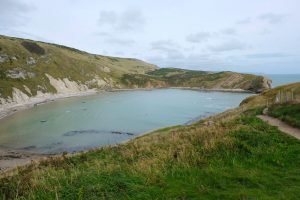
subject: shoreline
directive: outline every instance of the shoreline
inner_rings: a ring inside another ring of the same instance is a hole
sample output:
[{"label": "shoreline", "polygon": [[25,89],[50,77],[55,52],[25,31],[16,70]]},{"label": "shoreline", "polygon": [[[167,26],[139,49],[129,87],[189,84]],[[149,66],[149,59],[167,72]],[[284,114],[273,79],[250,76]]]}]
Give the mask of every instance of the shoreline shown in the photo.
[{"label": "shoreline", "polygon": [[196,87],[160,87],[158,88],[132,88],[118,89],[114,89],[106,90],[107,92],[111,92],[128,91],[147,91],[163,89],[173,89],[190,90],[200,91],[209,92],[220,92],[237,93],[242,93],[253,94],[257,94],[249,90],[237,89],[208,89]]},{"label": "shoreline", "polygon": [[101,90],[91,89],[86,91],[73,93],[59,94],[47,94],[46,93],[44,97],[31,97],[27,102],[17,103],[13,103],[6,105],[1,105],[0,103],[0,120],[1,120],[18,112],[51,102],[53,102],[57,100],[70,98],[75,97],[88,96],[106,92],[111,92],[134,91],[147,91],[163,89],[173,89],[192,90],[196,91],[213,92],[220,92],[237,93],[241,93],[256,94],[252,92],[247,90],[239,89],[206,89],[195,87],[162,87],[160,88],[135,88],[113,89]]},{"label": "shoreline", "polygon": [[[5,108],[0,109],[0,124],[2,119],[12,115],[20,111],[32,108],[35,106],[37,106],[56,101],[57,100],[75,97],[94,95],[101,93],[108,92],[136,91],[148,91],[160,89],[175,89],[190,90],[210,92],[220,92],[243,93],[253,93],[245,90],[235,89],[206,89],[186,87],[169,87],[167,88],[136,88],[101,90],[91,90],[83,92],[49,95],[43,98],[39,97],[35,97],[31,98],[28,102],[10,105]],[[8,173],[19,167],[23,167],[32,163],[37,163],[48,158],[53,157],[61,156],[62,153],[45,154],[23,150],[9,148],[5,148],[0,146],[0,175]],[[109,146],[96,147],[81,151],[73,152],[67,154],[69,155],[73,155],[78,153],[82,153],[105,147],[108,147],[112,145],[107,145]],[[142,137],[153,132],[162,128],[152,130],[148,131],[137,137]],[[197,118],[190,121],[183,125],[187,125],[195,122],[199,120],[197,116]],[[136,137],[132,138],[113,145],[123,144],[128,142]],[[212,116],[202,116],[201,119],[208,118]]]},{"label": "shoreline", "polygon": [[13,103],[6,105],[0,105],[0,120],[12,115],[20,111],[21,111],[32,108],[36,106],[42,105],[48,103],[53,102],[57,100],[70,98],[75,97],[87,96],[96,94],[101,92],[103,91],[97,90],[88,90],[88,91],[72,93],[60,94],[47,94],[43,97],[39,97],[35,96],[36,97],[31,97],[27,102],[17,103]]}]

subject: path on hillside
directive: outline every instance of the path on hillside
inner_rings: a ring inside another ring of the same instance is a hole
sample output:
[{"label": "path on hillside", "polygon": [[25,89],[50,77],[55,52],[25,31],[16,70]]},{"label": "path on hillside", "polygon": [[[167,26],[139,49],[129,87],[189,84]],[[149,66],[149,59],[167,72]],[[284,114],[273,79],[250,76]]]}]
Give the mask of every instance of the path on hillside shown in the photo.
[{"label": "path on hillside", "polygon": [[296,138],[300,140],[300,129],[296,128],[295,128],[280,120],[276,118],[265,115],[258,115],[257,117],[261,119],[271,125],[274,126],[278,127],[279,130]]}]

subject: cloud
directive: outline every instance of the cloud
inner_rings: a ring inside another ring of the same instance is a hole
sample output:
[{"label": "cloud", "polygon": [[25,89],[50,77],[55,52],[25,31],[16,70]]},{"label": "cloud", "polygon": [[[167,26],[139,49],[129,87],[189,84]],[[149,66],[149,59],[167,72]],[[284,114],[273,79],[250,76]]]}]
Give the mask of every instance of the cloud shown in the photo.
[{"label": "cloud", "polygon": [[154,50],[164,51],[167,52],[176,51],[178,51],[176,50],[180,48],[180,46],[171,40],[161,40],[157,41],[151,43],[151,48]]},{"label": "cloud", "polygon": [[152,60],[161,60],[159,61],[167,60],[171,60],[173,61],[183,59],[184,57],[183,53],[179,50],[181,49],[180,45],[179,45],[171,40],[160,40],[151,43],[151,49],[155,51],[159,51],[159,55],[153,56],[152,55]]},{"label": "cloud", "polygon": [[258,59],[273,58],[278,58],[287,57],[288,55],[281,53],[258,53],[256,54],[252,54],[246,55],[247,58],[254,59]]},{"label": "cloud", "polygon": [[1,0],[0,3],[0,11],[1,15],[0,20],[0,27],[4,28],[8,28],[13,27],[20,26],[25,24],[26,20],[28,20],[25,16],[25,14],[35,9],[34,8],[33,6],[26,3],[22,2],[19,0]]},{"label": "cloud", "polygon": [[135,44],[135,41],[130,39],[126,39],[114,38],[110,38],[105,41],[106,43],[118,45],[123,46],[129,46]]},{"label": "cloud", "polygon": [[133,29],[141,28],[144,24],[145,23],[145,19],[140,11],[136,10],[128,10],[123,13],[122,13],[120,22],[119,27],[122,29],[128,30]]},{"label": "cloud", "polygon": [[236,35],[237,33],[236,29],[232,28],[228,28],[215,32],[200,32],[193,34],[188,35],[186,38],[187,41],[193,43],[201,43],[207,41],[209,39],[221,37],[225,35],[225,36],[229,36]]},{"label": "cloud", "polygon": [[233,28],[226,28],[228,29],[224,29],[220,31],[221,34],[228,35],[236,35],[237,33],[237,31]]},{"label": "cloud", "polygon": [[237,40],[232,40],[230,41],[226,41],[220,44],[212,46],[209,46],[209,49],[214,52],[222,52],[226,51],[241,50],[246,49],[248,46],[244,43],[241,42]]},{"label": "cloud", "polygon": [[111,25],[116,23],[117,19],[117,14],[113,11],[102,11],[101,10],[100,15],[98,22],[101,25],[106,24]]},{"label": "cloud", "polygon": [[265,35],[270,34],[273,32],[269,29],[265,28],[259,31],[260,36],[261,35]]},{"label": "cloud", "polygon": [[106,32],[96,32],[92,34],[92,36],[96,36],[100,38],[105,43],[113,45],[126,46],[130,46],[136,43],[137,42],[132,39],[126,38],[122,38],[118,36],[115,36],[117,35],[112,33]]},{"label": "cloud", "polygon": [[208,32],[199,32],[197,33],[188,35],[186,38],[187,41],[193,43],[200,43],[204,41],[205,41],[212,36],[212,34]]},{"label": "cloud", "polygon": [[265,21],[271,24],[276,24],[282,22],[286,16],[287,15],[278,14],[270,13],[267,13],[263,14],[258,17],[260,20]]},{"label": "cloud", "polygon": [[237,21],[237,25],[238,24],[242,25],[249,24],[252,22],[251,18],[247,18]]},{"label": "cloud", "polygon": [[146,58],[146,60],[152,63],[156,64],[161,67],[173,67],[184,68],[201,70],[214,71],[218,71],[222,69],[223,68],[221,67],[226,65],[222,59],[205,54],[189,54],[185,56],[184,55],[178,56],[174,59],[171,59],[172,57],[160,55],[153,56]]},{"label": "cloud", "polygon": [[114,11],[102,11],[100,12],[100,16],[98,20],[98,24],[103,27],[103,26],[107,26],[115,30],[119,30],[126,31],[141,29],[144,25],[146,20],[140,10],[130,9],[120,13],[118,13]]}]

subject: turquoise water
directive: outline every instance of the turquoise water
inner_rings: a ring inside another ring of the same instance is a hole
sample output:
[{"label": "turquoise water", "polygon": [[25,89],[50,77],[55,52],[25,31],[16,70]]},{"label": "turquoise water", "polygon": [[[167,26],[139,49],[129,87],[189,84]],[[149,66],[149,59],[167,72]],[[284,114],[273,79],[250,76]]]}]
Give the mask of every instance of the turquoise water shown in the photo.
[{"label": "turquoise water", "polygon": [[122,142],[151,130],[173,125],[184,124],[194,119],[211,115],[238,106],[241,101],[250,94],[233,93],[211,92],[171,89],[159,89],[161,90],[141,91],[111,92],[85,97],[80,97],[60,100],[17,113],[0,121],[0,146],[9,148],[20,149],[45,153],[82,150],[84,149]]},{"label": "turquoise water", "polygon": [[279,74],[275,74],[271,75],[263,75],[265,76],[272,80],[272,87],[276,87],[282,85],[290,83],[299,82],[300,82],[300,74],[283,74],[285,75]]}]

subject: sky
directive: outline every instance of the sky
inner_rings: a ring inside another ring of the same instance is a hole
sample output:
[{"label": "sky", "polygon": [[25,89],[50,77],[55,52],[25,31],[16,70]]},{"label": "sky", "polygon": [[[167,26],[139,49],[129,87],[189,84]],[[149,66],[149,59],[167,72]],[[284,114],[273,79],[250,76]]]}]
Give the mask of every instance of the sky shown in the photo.
[{"label": "sky", "polygon": [[162,67],[174,67],[198,70],[221,71],[233,71],[254,73],[279,74],[300,74],[300,0],[294,0],[167,0],[44,0],[0,0],[0,34],[4,35],[31,39],[60,44],[72,47],[92,53],[112,56],[138,58]]}]

